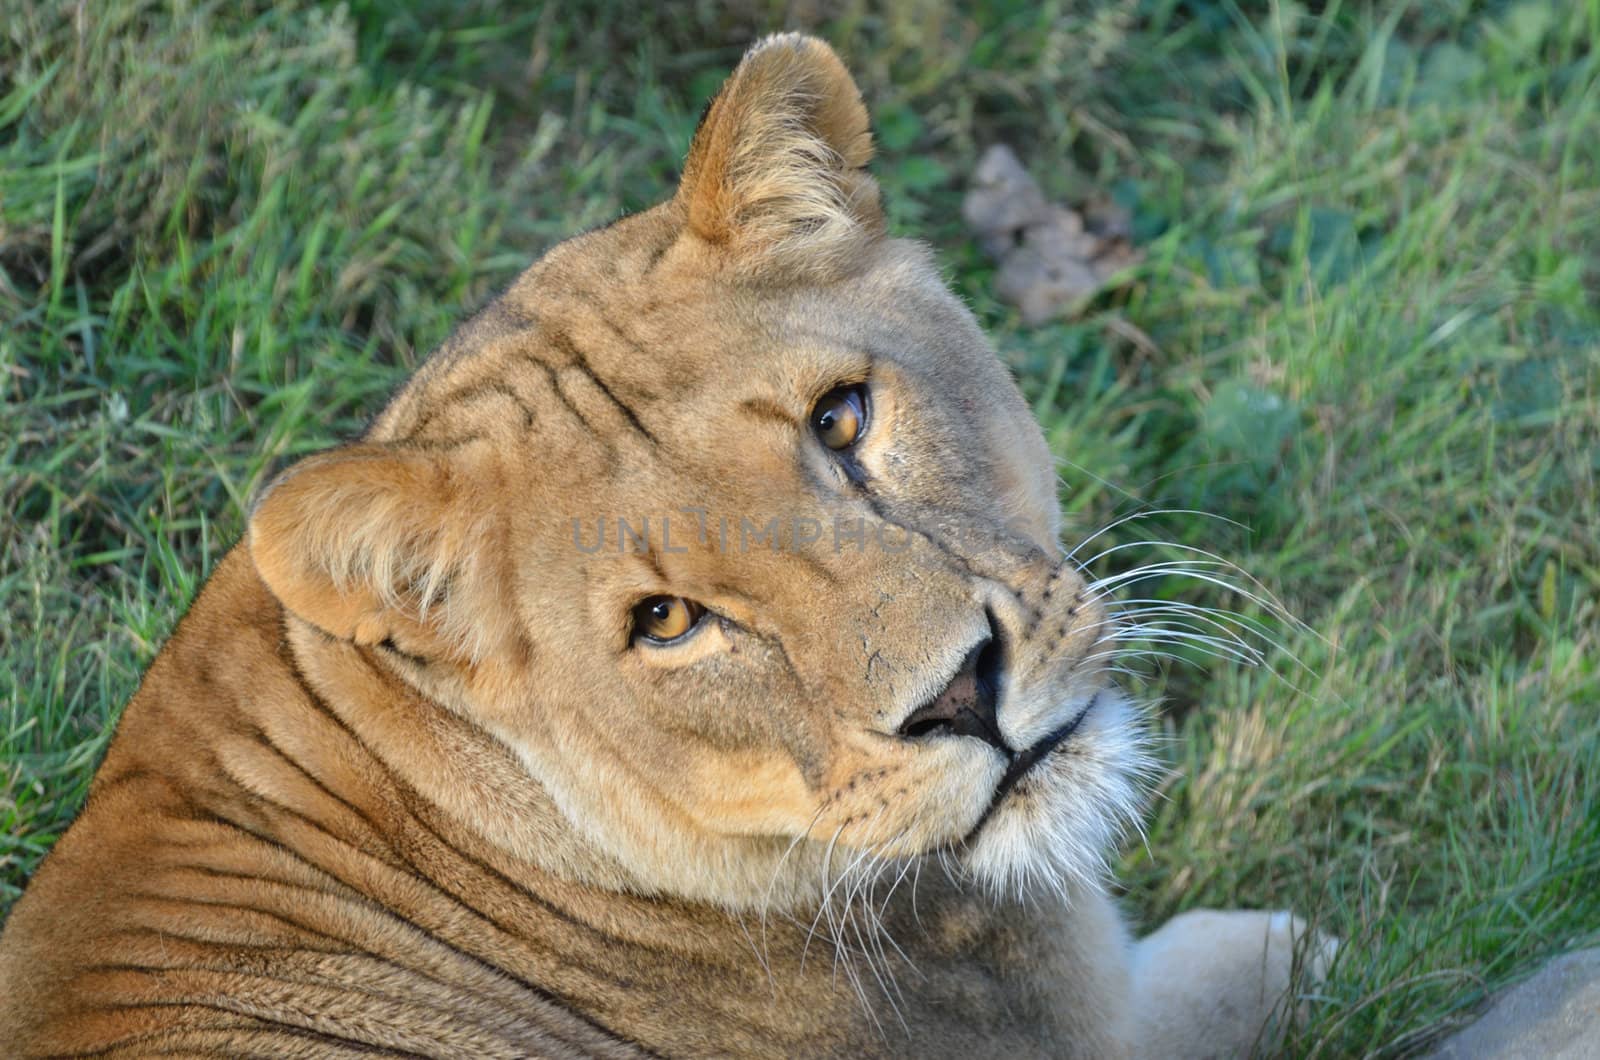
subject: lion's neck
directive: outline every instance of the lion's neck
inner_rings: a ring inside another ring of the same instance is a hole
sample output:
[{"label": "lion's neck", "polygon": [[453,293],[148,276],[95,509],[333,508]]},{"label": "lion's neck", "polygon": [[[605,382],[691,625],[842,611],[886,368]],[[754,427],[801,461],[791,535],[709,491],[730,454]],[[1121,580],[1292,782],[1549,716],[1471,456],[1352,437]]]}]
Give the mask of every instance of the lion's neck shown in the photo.
[{"label": "lion's neck", "polygon": [[[240,549],[226,558],[131,707],[101,780],[160,769],[193,807],[241,825],[238,840],[266,865],[291,858],[325,886],[338,911],[325,931],[365,948],[364,933],[383,930],[392,960],[434,980],[459,965],[463,981],[490,965],[531,996],[552,997],[610,1032],[660,1052],[792,1053],[842,1050],[903,1051],[910,1042],[943,1048],[967,1035],[988,1049],[1010,1033],[1021,1051],[1064,1033],[1052,998],[1070,985],[1071,949],[1120,944],[1114,917],[1091,895],[1093,930],[1062,924],[1060,911],[996,911],[925,873],[912,910],[910,885],[875,914],[887,935],[880,936],[859,903],[849,919],[812,912],[789,917],[734,916],[711,907],[640,896],[623,873],[580,839],[507,750],[399,677],[375,652],[332,641],[283,617]],[[191,688],[199,672],[208,688],[203,700],[174,690]]]}]

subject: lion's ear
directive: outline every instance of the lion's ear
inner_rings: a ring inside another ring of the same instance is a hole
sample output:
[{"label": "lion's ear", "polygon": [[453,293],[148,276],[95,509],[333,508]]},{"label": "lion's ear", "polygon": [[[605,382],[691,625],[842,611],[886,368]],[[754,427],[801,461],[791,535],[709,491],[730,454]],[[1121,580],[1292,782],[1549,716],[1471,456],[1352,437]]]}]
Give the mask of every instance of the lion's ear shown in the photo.
[{"label": "lion's ear", "polygon": [[470,580],[485,535],[465,477],[442,456],[362,444],[308,458],[282,474],[256,503],[246,532],[250,554],[264,583],[289,611],[335,637],[369,645],[392,639],[401,650],[421,654],[465,648],[459,620],[452,622],[451,599]]},{"label": "lion's ear", "polygon": [[858,88],[836,54],[824,42],[798,33],[767,37],[750,50],[709,105],[691,144],[678,194],[693,232],[709,243],[739,256],[743,266],[756,267],[770,261],[811,273],[836,270],[884,229],[877,184],[865,169],[874,152],[867,112]]}]

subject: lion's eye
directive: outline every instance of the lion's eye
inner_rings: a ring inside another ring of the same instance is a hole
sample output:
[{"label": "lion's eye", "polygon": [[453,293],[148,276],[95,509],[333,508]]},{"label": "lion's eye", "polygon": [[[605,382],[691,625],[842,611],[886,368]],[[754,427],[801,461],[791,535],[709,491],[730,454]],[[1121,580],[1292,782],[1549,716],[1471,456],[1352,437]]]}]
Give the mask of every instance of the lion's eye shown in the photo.
[{"label": "lion's eye", "polygon": [[655,643],[667,643],[685,636],[695,628],[705,611],[700,605],[680,597],[655,596],[646,599],[635,606],[632,613],[633,633]]},{"label": "lion's eye", "polygon": [[862,433],[866,422],[868,405],[865,387],[858,384],[835,388],[818,401],[811,414],[811,424],[818,437],[830,450],[843,450],[854,444]]}]

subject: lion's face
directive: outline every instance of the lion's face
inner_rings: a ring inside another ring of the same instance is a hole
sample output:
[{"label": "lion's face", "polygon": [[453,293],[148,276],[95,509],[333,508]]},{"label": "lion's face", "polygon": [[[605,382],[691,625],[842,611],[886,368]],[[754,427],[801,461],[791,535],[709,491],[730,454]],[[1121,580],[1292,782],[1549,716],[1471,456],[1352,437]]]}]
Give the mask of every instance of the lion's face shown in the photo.
[{"label": "lion's face", "polygon": [[447,343],[379,419],[363,444],[302,463],[267,494],[251,522],[251,549],[264,578],[294,615],[333,636],[372,646],[396,673],[504,746],[575,831],[633,887],[739,907],[812,901],[852,866],[943,852],[997,886],[1092,874],[1134,801],[1138,727],[1104,675],[1106,612],[1059,550],[1053,461],[1019,391],[921,248],[883,235],[875,187],[863,169],[871,148],[857,91],[830,51],[802,38],[778,38],[751,52],[707,113],[674,201],[557,247]]}]

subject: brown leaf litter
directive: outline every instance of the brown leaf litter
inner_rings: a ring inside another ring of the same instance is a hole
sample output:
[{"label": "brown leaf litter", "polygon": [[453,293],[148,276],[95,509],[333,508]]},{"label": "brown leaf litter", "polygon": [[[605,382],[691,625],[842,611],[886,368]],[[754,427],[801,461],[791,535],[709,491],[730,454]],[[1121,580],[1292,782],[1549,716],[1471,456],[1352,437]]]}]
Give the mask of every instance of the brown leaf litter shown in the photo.
[{"label": "brown leaf litter", "polygon": [[1024,323],[1035,326],[1061,316],[1074,316],[1122,270],[1140,261],[1143,254],[1132,245],[1128,213],[1101,196],[1077,210],[1049,203],[1010,147],[999,144],[989,147],[980,160],[962,206],[963,218],[985,251],[999,264],[995,284],[997,296],[1020,310]]}]

